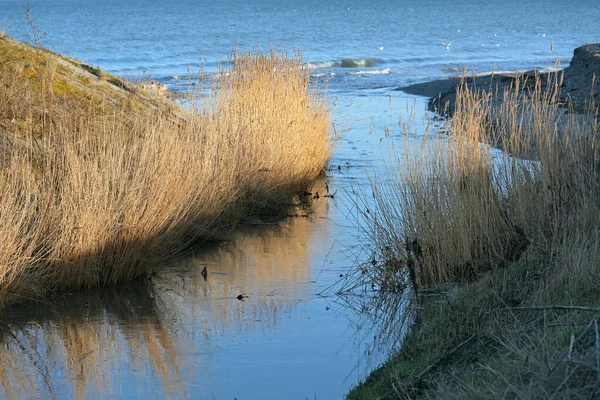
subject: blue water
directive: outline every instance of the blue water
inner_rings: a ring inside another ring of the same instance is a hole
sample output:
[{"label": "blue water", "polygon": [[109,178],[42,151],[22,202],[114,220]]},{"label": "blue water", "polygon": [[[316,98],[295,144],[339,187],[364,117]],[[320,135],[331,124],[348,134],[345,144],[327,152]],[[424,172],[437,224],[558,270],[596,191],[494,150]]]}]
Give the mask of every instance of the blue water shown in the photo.
[{"label": "blue water", "polygon": [[[236,49],[251,49],[277,44],[288,50],[301,49],[307,61],[315,66],[326,66],[343,59],[377,59],[375,66],[351,68],[317,68],[314,75],[334,73],[332,87],[340,90],[398,86],[453,74],[465,67],[474,67],[477,72],[551,67],[558,56],[565,63],[570,60],[574,48],[582,44],[600,41],[597,23],[600,17],[600,6],[596,0],[566,1],[522,1],[482,2],[470,0],[455,0],[450,3],[438,0],[364,2],[355,0],[310,1],[231,1],[182,0],[168,1],[139,1],[45,0],[31,2],[33,15],[40,31],[47,33],[44,44],[52,49],[86,61],[115,73],[135,77],[147,74],[162,80],[194,74],[203,66],[209,71]],[[1,0],[0,5],[0,26],[15,38],[25,39],[29,32],[20,8],[24,2],[20,0]],[[441,42],[453,42],[448,51]]]},{"label": "blue water", "polygon": [[[365,237],[357,228],[353,210],[343,193],[368,186],[362,165],[373,170],[378,164],[380,143],[386,139],[385,128],[397,143],[404,138],[397,121],[409,119],[406,102],[413,108],[416,121],[430,116],[424,100],[391,90],[400,86],[458,74],[467,66],[478,72],[551,68],[558,57],[565,67],[577,45],[600,41],[600,7],[597,1],[496,2],[456,1],[277,1],[40,0],[29,3],[44,46],[131,79],[155,78],[178,91],[187,85],[186,76],[211,72],[235,50],[254,50],[274,44],[288,51],[300,48],[315,80],[326,84],[337,128],[344,131],[332,158],[329,186],[339,194],[335,199],[319,199],[308,217],[293,218],[278,226],[262,226],[240,233],[225,243],[169,265],[152,283],[67,295],[52,304],[25,305],[0,320],[0,396],[10,398],[85,398],[338,399],[389,355],[376,336],[378,319],[355,311],[333,294],[342,277],[359,258]],[[22,0],[0,0],[0,30],[19,40],[28,40],[30,30],[21,11]],[[205,265],[211,271],[206,282],[199,273]],[[234,298],[242,292],[251,296],[242,302]],[[452,42],[447,50],[442,44]]]}]

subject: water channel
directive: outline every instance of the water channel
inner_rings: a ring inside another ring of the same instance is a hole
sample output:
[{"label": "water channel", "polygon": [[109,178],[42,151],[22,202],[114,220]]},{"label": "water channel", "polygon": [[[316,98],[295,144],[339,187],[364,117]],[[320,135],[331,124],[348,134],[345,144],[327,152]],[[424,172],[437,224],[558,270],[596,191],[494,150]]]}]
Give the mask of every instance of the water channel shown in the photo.
[{"label": "water channel", "polygon": [[[367,170],[378,175],[391,142],[399,152],[417,150],[426,117],[426,99],[409,97],[393,88],[458,74],[467,66],[479,72],[551,67],[558,57],[565,66],[577,46],[598,41],[597,23],[600,9],[593,0],[570,2],[553,0],[542,5],[513,1],[484,3],[467,0],[455,2],[451,7],[439,0],[365,2],[360,0],[328,1],[257,0],[249,1],[174,0],[170,2],[155,1],[32,0],[32,12],[40,32],[47,32],[42,45],[118,75],[135,79],[149,77],[180,91],[189,83],[180,77],[202,70],[209,73],[235,49],[250,50],[276,42],[285,49],[302,48],[313,78],[328,80],[328,95],[337,132],[342,132],[334,151],[326,181],[335,197],[314,199],[310,209],[290,209],[291,217],[277,224],[249,224],[223,241],[204,246],[165,266],[153,280],[109,288],[65,294],[47,303],[27,303],[4,311],[0,318],[0,397],[14,399],[55,398],[326,399],[338,399],[388,357],[392,344],[379,334],[388,321],[371,312],[361,312],[361,298],[347,299],[335,294],[354,265],[370,256],[363,251],[367,237],[361,229],[360,215],[352,206],[352,190],[369,192]],[[32,32],[22,16],[22,0],[0,0],[0,31],[25,42]],[[407,136],[399,127],[399,121],[414,119],[416,131]],[[206,281],[200,272],[207,267]]]},{"label": "water channel", "polygon": [[[415,100],[399,92],[375,90],[360,98],[331,102],[341,136],[336,145],[326,180],[335,197],[315,199],[309,208],[292,208],[289,218],[279,223],[250,223],[223,241],[207,244],[165,266],[157,276],[146,282],[136,282],[116,287],[64,294],[53,302],[24,304],[7,310],[0,325],[0,395],[9,398],[125,398],[274,399],[341,399],[349,389],[385,360],[391,347],[378,333],[379,320],[335,294],[351,268],[366,257],[360,220],[351,200],[353,190],[369,191],[365,167],[373,172],[389,140],[401,143],[404,137],[398,124],[400,113],[409,103],[423,119],[426,115],[424,99]],[[200,272],[205,266],[208,272],[206,281]]]}]

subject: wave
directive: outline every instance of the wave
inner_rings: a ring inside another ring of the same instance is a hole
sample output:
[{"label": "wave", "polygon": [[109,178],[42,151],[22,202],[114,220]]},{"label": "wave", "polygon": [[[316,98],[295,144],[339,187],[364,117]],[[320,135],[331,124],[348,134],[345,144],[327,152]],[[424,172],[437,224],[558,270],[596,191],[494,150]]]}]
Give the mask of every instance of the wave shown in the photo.
[{"label": "wave", "polygon": [[564,70],[564,67],[545,67],[541,68],[537,68],[538,71],[545,73],[552,72],[556,72]]},{"label": "wave", "polygon": [[320,78],[328,76],[335,76],[337,75],[333,72],[329,73],[315,73],[311,74],[311,77],[316,78]]},{"label": "wave", "polygon": [[378,64],[383,63],[383,60],[376,58],[363,58],[359,59],[341,59],[341,67],[344,68],[371,67]]},{"label": "wave", "polygon": [[375,58],[359,58],[355,59],[349,58],[345,58],[343,59],[320,62],[307,63],[306,66],[311,69],[318,69],[341,68],[360,68],[371,67],[385,62],[381,59]]},{"label": "wave", "polygon": [[447,73],[461,73],[465,71],[465,67],[455,67],[450,66],[442,68],[442,72]]},{"label": "wave", "polygon": [[350,74],[355,75],[386,75],[390,73],[390,69],[388,68],[384,68],[386,69],[377,70],[373,70],[361,71],[353,72]]},{"label": "wave", "polygon": [[479,72],[474,75],[477,76],[486,76],[491,74],[498,75],[516,76],[524,74],[533,73],[535,70],[539,73],[547,73],[560,71],[564,69],[563,67],[545,67],[543,68],[516,69],[512,70],[498,70]]},{"label": "wave", "polygon": [[312,69],[326,69],[335,67],[337,62],[335,61],[325,61],[327,62],[323,62],[307,63],[306,66],[307,68]]},{"label": "wave", "polygon": [[[475,73],[474,76],[478,77],[481,76],[485,76],[493,74],[496,75],[519,75],[527,72],[529,70],[525,69],[516,69],[512,70],[488,70],[480,72]],[[469,75],[473,75],[471,72]]]}]

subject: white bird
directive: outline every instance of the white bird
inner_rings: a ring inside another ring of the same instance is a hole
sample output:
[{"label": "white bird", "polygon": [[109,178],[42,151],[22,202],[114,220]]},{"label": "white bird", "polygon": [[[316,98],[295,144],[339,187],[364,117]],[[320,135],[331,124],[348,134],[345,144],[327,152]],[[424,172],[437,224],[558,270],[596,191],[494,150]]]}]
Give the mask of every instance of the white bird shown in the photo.
[{"label": "white bird", "polygon": [[384,46],[382,46],[378,47],[379,50],[382,51],[384,50]]},{"label": "white bird", "polygon": [[545,37],[546,36],[545,32],[542,36],[543,37]]},{"label": "white bird", "polygon": [[447,45],[445,42],[442,42],[442,46],[443,44],[446,48],[446,50],[449,50],[452,43],[453,42],[449,42]]},{"label": "white bird", "polygon": [[462,31],[459,29],[456,31],[459,33]]}]

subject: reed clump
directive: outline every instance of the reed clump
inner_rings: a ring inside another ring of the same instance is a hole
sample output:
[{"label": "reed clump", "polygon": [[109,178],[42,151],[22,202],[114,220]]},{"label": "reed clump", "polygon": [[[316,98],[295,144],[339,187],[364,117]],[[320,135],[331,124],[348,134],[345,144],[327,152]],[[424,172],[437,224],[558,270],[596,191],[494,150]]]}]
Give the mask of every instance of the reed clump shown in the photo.
[{"label": "reed clump", "polygon": [[498,398],[592,398],[599,393],[600,334],[598,328],[600,269],[600,202],[598,116],[592,100],[588,115],[571,114],[560,103],[561,74],[530,76],[516,81],[504,94],[478,90],[466,79],[459,90],[451,126],[443,137],[426,135],[419,152],[411,151],[383,179],[373,180],[373,198],[357,202],[370,210],[364,213],[373,243],[371,262],[361,265],[360,284],[368,284],[380,292],[420,291],[441,286],[445,289],[426,305],[423,298],[414,301],[425,309],[416,313],[419,323],[413,326],[398,355],[353,392],[349,398]]},{"label": "reed clump", "polygon": [[127,82],[117,85],[89,73],[74,60],[18,43],[5,37],[0,39],[0,244],[0,306],[23,299],[43,297],[52,291],[109,284],[142,276],[192,243],[211,238],[233,227],[250,214],[276,212],[306,190],[321,173],[330,153],[330,120],[324,97],[309,86],[309,76],[303,69],[299,56],[289,57],[274,50],[267,54],[236,53],[213,80],[211,93],[189,97],[190,107],[185,108],[162,97],[151,97]]}]

